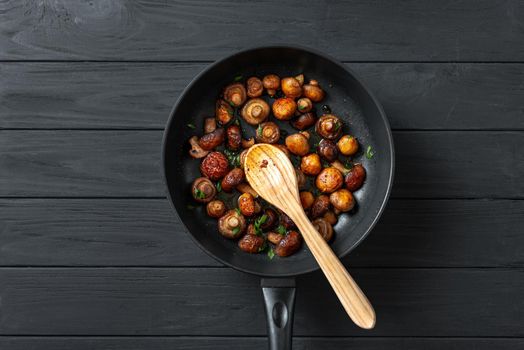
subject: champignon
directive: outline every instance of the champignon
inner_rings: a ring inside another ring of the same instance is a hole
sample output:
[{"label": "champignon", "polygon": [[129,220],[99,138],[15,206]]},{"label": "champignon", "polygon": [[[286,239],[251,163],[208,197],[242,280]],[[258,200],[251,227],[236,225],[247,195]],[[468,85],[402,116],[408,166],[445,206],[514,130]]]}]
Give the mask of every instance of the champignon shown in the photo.
[{"label": "champignon", "polygon": [[249,193],[244,193],[238,197],[238,205],[240,210],[243,215],[248,217],[252,216],[260,211],[260,206],[255,200],[253,196]]},{"label": "champignon", "polygon": [[272,106],[273,115],[280,120],[287,120],[291,119],[294,115],[297,107],[296,103],[293,99],[288,97],[283,97],[285,98],[280,98],[276,99]]},{"label": "champignon", "polygon": [[312,206],[315,199],[312,193],[308,191],[301,191],[299,194],[300,201],[302,206],[304,209],[305,210],[309,209]]},{"label": "champignon", "polygon": [[200,170],[202,174],[207,177],[213,181],[217,181],[223,177],[228,173],[229,169],[229,164],[227,158],[220,152],[215,151],[208,154],[203,160],[200,166]]},{"label": "champignon", "polygon": [[247,95],[245,87],[242,83],[234,83],[225,87],[223,93],[224,100],[225,100],[231,105],[235,107],[239,107],[246,101]]},{"label": "champignon", "polygon": [[274,96],[276,92],[280,86],[280,79],[277,75],[273,74],[270,74],[263,77],[263,85],[266,90],[267,90],[268,95],[273,96]]},{"label": "champignon", "polygon": [[252,98],[245,104],[241,111],[242,118],[250,125],[256,125],[266,120],[269,115],[270,111],[270,107],[263,99],[257,98]]},{"label": "champignon", "polygon": [[275,249],[275,252],[278,256],[283,257],[289,256],[296,252],[300,247],[302,242],[302,238],[300,234],[296,231],[289,231],[286,236],[283,237],[277,245]]},{"label": "champignon", "polygon": [[355,205],[355,201],[353,195],[349,190],[345,189],[340,189],[330,194],[329,199],[334,208],[341,212],[345,212],[349,211],[353,209]]},{"label": "champignon", "polygon": [[326,139],[322,139],[319,143],[317,149],[319,155],[326,160],[330,162],[332,162],[337,159],[338,155],[338,150],[336,145],[333,141]]},{"label": "champignon", "polygon": [[303,173],[307,175],[314,176],[318,174],[322,169],[322,166],[320,158],[318,154],[314,153],[310,153],[302,158],[300,168]]},{"label": "champignon", "polygon": [[303,88],[303,95],[308,98],[312,101],[315,102],[319,102],[323,100],[325,95],[324,91],[321,89],[317,81],[315,80],[310,80],[309,84],[307,84],[303,85],[302,90]]},{"label": "champignon", "polygon": [[349,191],[353,192],[361,188],[363,184],[366,177],[366,171],[364,167],[360,164],[355,164],[350,170],[347,174],[345,178],[346,187]]},{"label": "champignon", "polygon": [[307,129],[315,124],[316,120],[316,116],[314,112],[310,112],[299,115],[295,120],[294,119],[291,123],[291,125],[295,128],[299,130],[303,130]]},{"label": "champignon", "polygon": [[207,203],[211,201],[216,195],[217,191],[213,183],[208,178],[204,177],[200,177],[195,179],[192,185],[191,189],[193,198],[197,201],[203,203]]},{"label": "champignon", "polygon": [[200,138],[199,143],[200,147],[205,150],[209,151],[217,147],[223,143],[225,138],[225,132],[224,128],[217,128],[217,129],[210,133],[204,135]]},{"label": "champignon", "polygon": [[263,236],[260,236],[252,234],[248,234],[244,236],[238,241],[238,247],[243,251],[248,253],[255,254],[261,252],[264,248],[265,244],[265,240]]},{"label": "champignon", "polygon": [[228,127],[226,131],[227,143],[227,147],[232,150],[237,150],[240,148],[242,141],[242,136],[240,127],[234,124],[229,126]]},{"label": "champignon", "polygon": [[324,239],[327,243],[328,242],[332,239],[333,235],[333,230],[332,226],[326,219],[322,218],[315,219],[312,223],[314,227],[320,234]]},{"label": "champignon", "polygon": [[244,181],[244,172],[242,169],[238,168],[234,168],[225,175],[221,182],[221,187],[224,192],[232,192],[234,188]]},{"label": "champignon", "polygon": [[232,106],[228,103],[222,99],[218,99],[216,103],[215,112],[215,116],[218,122],[222,125],[224,125],[228,123],[232,120],[234,113]]},{"label": "champignon", "polygon": [[263,84],[261,80],[257,77],[251,77],[246,81],[247,87],[247,95],[252,98],[261,96],[263,92]]},{"label": "champignon", "polygon": [[320,217],[324,215],[329,209],[330,204],[329,197],[326,195],[321,195],[316,198],[315,199],[311,207],[310,212],[311,217],[314,218]]},{"label": "champignon", "polygon": [[258,142],[267,143],[273,144],[279,141],[280,135],[280,130],[277,124],[273,122],[266,122],[259,125],[256,131],[256,138]]},{"label": "champignon", "polygon": [[358,152],[359,146],[359,144],[356,138],[350,135],[345,135],[341,137],[337,143],[337,146],[341,153],[346,156],[351,156]]},{"label": "champignon", "polygon": [[308,137],[301,133],[298,133],[287,136],[285,140],[285,144],[288,150],[292,153],[296,155],[303,156],[308,153],[310,148],[308,140]]},{"label": "champignon", "polygon": [[214,218],[219,218],[225,213],[226,209],[226,207],[223,201],[219,200],[212,200],[207,204],[206,209],[207,215]]},{"label": "champignon", "polygon": [[316,122],[315,131],[321,136],[326,139],[333,140],[337,138],[341,134],[342,130],[342,122],[339,118],[334,115],[330,114],[325,114],[320,117]]},{"label": "champignon", "polygon": [[191,146],[189,153],[191,157],[198,159],[198,158],[202,158],[208,155],[209,151],[204,150],[200,147],[199,142],[198,136],[194,136],[189,139],[189,142]]},{"label": "champignon", "polygon": [[299,81],[293,77],[286,77],[281,80],[281,89],[285,96],[294,99],[300,97],[302,94],[302,89],[301,85]]},{"label": "champignon", "polygon": [[297,102],[297,108],[300,113],[306,113],[311,111],[313,107],[313,103],[312,102],[309,98],[305,97],[304,98],[300,98]]},{"label": "champignon", "polygon": [[204,133],[210,133],[216,130],[217,126],[216,119],[212,117],[208,118],[206,118],[204,122]]},{"label": "champignon", "polygon": [[324,193],[331,193],[335,191],[340,188],[344,184],[344,180],[343,176],[339,170],[333,167],[329,167],[323,169],[318,175],[315,182],[316,185],[319,190]]},{"label": "champignon", "polygon": [[219,230],[220,234],[226,238],[230,239],[234,239],[239,238],[244,231],[246,227],[246,221],[244,217],[241,213],[236,210],[228,210],[224,215],[219,218],[218,225]]}]

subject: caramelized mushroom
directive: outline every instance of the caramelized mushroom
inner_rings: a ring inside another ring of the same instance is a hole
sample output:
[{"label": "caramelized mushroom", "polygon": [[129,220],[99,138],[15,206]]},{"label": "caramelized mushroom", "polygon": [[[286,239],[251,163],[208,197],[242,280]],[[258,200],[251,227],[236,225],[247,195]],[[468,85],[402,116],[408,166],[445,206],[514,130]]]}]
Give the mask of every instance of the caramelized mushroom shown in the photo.
[{"label": "caramelized mushroom", "polygon": [[278,211],[280,212],[280,223],[288,230],[293,228],[296,227],[296,226],[292,219],[283,212],[282,211]]},{"label": "caramelized mushroom", "polygon": [[265,120],[266,120],[269,114],[270,110],[269,106],[263,99],[257,98],[253,98],[248,101],[241,110],[241,114],[243,118],[247,123],[251,125],[255,125],[259,124]]},{"label": "caramelized mushroom", "polygon": [[284,238],[284,236],[278,233],[272,231],[267,233],[267,240],[272,243],[276,245]]},{"label": "caramelized mushroom", "polygon": [[326,221],[332,225],[334,225],[336,224],[338,220],[337,217],[333,211],[328,210],[324,215],[323,217]]},{"label": "caramelized mushroom", "polygon": [[338,155],[338,150],[336,145],[333,141],[325,139],[322,139],[319,143],[317,149],[319,155],[326,160],[330,162],[332,162],[337,159]]},{"label": "caramelized mushroom", "polygon": [[312,193],[308,191],[303,191],[299,193],[299,197],[301,202],[302,207],[306,210],[310,208],[315,200],[315,199]]},{"label": "caramelized mushroom", "polygon": [[217,181],[223,177],[228,173],[229,169],[229,164],[227,158],[220,152],[211,152],[205,157],[200,166],[200,170],[203,175],[207,177],[213,181]]},{"label": "caramelized mushroom", "polygon": [[266,215],[266,220],[262,223],[260,227],[264,230],[268,230],[273,228],[276,224],[278,221],[278,214],[273,209],[269,208],[268,208],[264,210],[264,215]]},{"label": "caramelized mushroom", "polygon": [[298,80],[292,77],[286,77],[281,80],[281,89],[285,96],[294,99],[300,97],[302,94],[302,89],[301,85]]},{"label": "caramelized mushroom", "polygon": [[305,175],[304,174],[300,169],[295,169],[297,180],[298,188],[301,189],[305,188],[306,184],[307,184]]},{"label": "caramelized mushroom", "polygon": [[310,214],[312,218],[315,218],[323,216],[329,209],[330,204],[329,197],[326,195],[321,195],[316,198],[315,199],[311,207]]},{"label": "caramelized mushroom", "polygon": [[330,114],[326,114],[321,116],[316,123],[315,130],[318,134],[324,138],[331,140],[335,139],[341,134],[342,130],[342,122],[339,118],[334,115]]},{"label": "caramelized mushroom", "polygon": [[242,148],[247,149],[254,145],[255,143],[255,139],[252,137],[248,139],[242,139],[241,143],[242,147]]},{"label": "caramelized mushroom", "polygon": [[246,89],[242,83],[234,83],[225,87],[223,93],[224,100],[230,103],[231,106],[237,107],[241,106],[246,100],[247,96]]},{"label": "caramelized mushroom", "polygon": [[286,137],[285,142],[287,149],[292,153],[296,155],[302,156],[306,155],[309,151],[309,147],[308,138],[304,134],[300,133],[296,133]]},{"label": "caramelized mushroom", "polygon": [[244,178],[244,172],[242,169],[238,168],[234,168],[225,175],[221,182],[221,187],[224,192],[228,192],[228,193],[232,192],[234,188],[238,185],[243,182]]},{"label": "caramelized mushroom", "polygon": [[204,133],[210,133],[216,130],[217,126],[216,121],[216,119],[212,117],[210,118],[206,118],[204,122]]},{"label": "caramelized mushroom", "polygon": [[321,89],[316,80],[310,80],[309,84],[307,84],[303,85],[302,90],[303,88],[303,95],[308,98],[312,101],[315,102],[319,102],[323,100],[325,95],[324,91]]},{"label": "caramelized mushroom", "polygon": [[299,115],[295,120],[294,119],[291,123],[293,127],[299,130],[303,130],[307,129],[315,124],[316,120],[316,118],[315,113],[311,112]]},{"label": "caramelized mushroom", "polygon": [[225,213],[226,209],[226,207],[223,201],[219,200],[212,200],[207,204],[206,209],[208,216],[215,218],[219,218]]},{"label": "caramelized mushroom", "polygon": [[242,141],[242,137],[241,130],[239,126],[233,124],[228,127],[226,131],[227,141],[227,147],[232,150],[237,150],[240,148]]},{"label": "caramelized mushroom", "polygon": [[275,95],[276,91],[280,86],[280,79],[277,75],[271,74],[267,75],[263,78],[263,85],[264,87],[267,91],[268,95],[273,96]]},{"label": "caramelized mushroom", "polygon": [[326,219],[322,218],[315,219],[312,223],[316,230],[319,232],[326,242],[328,242],[332,239],[333,235],[333,230],[332,226]]},{"label": "caramelized mushroom", "polygon": [[294,115],[297,107],[295,102],[292,98],[287,97],[281,98],[276,99],[272,106],[273,115],[280,120],[287,120],[291,119]]},{"label": "caramelized mushroom", "polygon": [[345,178],[346,187],[349,191],[353,192],[361,188],[363,184],[366,177],[366,172],[364,167],[360,164],[355,164],[352,169],[348,172]]},{"label": "caramelized mushroom", "polygon": [[189,152],[190,156],[197,159],[205,157],[210,152],[204,150],[200,147],[198,137],[194,136],[189,139],[189,142],[191,146],[191,148]]},{"label": "caramelized mushroom", "polygon": [[248,216],[248,217],[253,215],[260,211],[260,207],[251,194],[247,193],[243,193],[238,199],[238,205],[241,212],[244,216]]},{"label": "caramelized mushroom", "polygon": [[233,117],[234,113],[233,109],[231,105],[225,101],[221,99],[219,99],[216,103],[215,112],[215,116],[218,122],[222,125],[224,125],[230,122]]},{"label": "caramelized mushroom", "polygon": [[194,199],[199,202],[204,203],[210,202],[215,196],[217,192],[215,187],[213,183],[207,178],[203,177],[200,177],[193,181],[192,188],[192,194]]},{"label": "caramelized mushroom", "polygon": [[301,164],[300,168],[303,173],[307,175],[313,176],[317,175],[322,169],[322,166],[320,158],[318,154],[314,153],[311,153],[301,158]]},{"label": "caramelized mushroom", "polygon": [[308,98],[300,98],[297,102],[297,108],[300,113],[306,113],[311,111],[313,107],[313,105],[312,101]]},{"label": "caramelized mushroom", "polygon": [[200,138],[199,143],[200,147],[205,150],[209,151],[215,148],[223,143],[225,138],[225,132],[224,128],[219,128],[214,131],[210,133],[204,135]]},{"label": "caramelized mushroom", "polygon": [[278,256],[283,257],[289,256],[296,252],[300,247],[302,242],[302,238],[300,234],[296,231],[289,231],[286,236],[283,237],[275,248],[275,252]]},{"label": "caramelized mushroom", "polygon": [[348,135],[345,135],[341,137],[337,143],[338,148],[343,155],[347,156],[351,156],[355,154],[358,150],[359,149],[359,145],[357,139],[352,136]]},{"label": "caramelized mushroom", "polygon": [[317,177],[315,183],[317,187],[321,192],[326,193],[331,193],[339,189],[343,185],[344,181],[343,176],[340,171],[333,167],[329,167],[323,169]]},{"label": "caramelized mushroom", "polygon": [[258,253],[264,249],[265,245],[265,240],[263,236],[260,236],[252,234],[248,234],[244,236],[238,241],[238,246],[242,251],[253,254]]},{"label": "caramelized mushroom", "polygon": [[341,212],[346,212],[352,210],[355,205],[355,201],[353,196],[351,192],[346,189],[339,189],[331,194],[329,198],[331,203],[335,209]]},{"label": "caramelized mushroom", "polygon": [[260,124],[256,131],[256,138],[258,142],[267,143],[273,144],[279,141],[280,135],[280,131],[278,125],[272,122],[267,122]]},{"label": "caramelized mushroom", "polygon": [[243,215],[236,210],[228,210],[223,216],[219,218],[218,225],[219,230],[220,234],[226,238],[230,239],[234,239],[239,238],[244,231],[246,227],[246,221]]},{"label": "caramelized mushroom", "polygon": [[246,81],[247,87],[247,95],[252,98],[261,96],[263,92],[263,84],[261,80],[257,77],[251,77]]}]

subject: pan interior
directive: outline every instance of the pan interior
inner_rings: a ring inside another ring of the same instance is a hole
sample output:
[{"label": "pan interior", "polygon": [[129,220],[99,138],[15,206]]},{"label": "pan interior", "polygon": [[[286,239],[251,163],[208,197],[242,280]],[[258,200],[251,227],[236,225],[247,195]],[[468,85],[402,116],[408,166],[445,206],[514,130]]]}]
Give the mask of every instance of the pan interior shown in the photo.
[{"label": "pan interior", "polygon": [[[209,254],[224,263],[243,271],[264,276],[292,276],[319,268],[305,245],[291,257],[269,259],[266,254],[248,254],[239,250],[237,242],[224,239],[218,232],[216,220],[208,217],[204,206],[195,203],[190,193],[191,181],[200,176],[199,167],[200,161],[191,158],[188,154],[189,146],[187,140],[194,135],[201,135],[204,119],[214,115],[215,102],[224,86],[239,78],[245,79],[254,75],[259,77],[272,73],[282,76],[292,76],[303,73],[307,79],[317,79],[326,92],[326,98],[318,105],[328,105],[332,112],[344,121],[344,131],[357,137],[361,146],[359,154],[355,157],[357,162],[361,162],[367,170],[367,177],[363,188],[354,193],[359,206],[351,213],[341,215],[338,222],[334,227],[335,235],[331,247],[338,256],[346,255],[366,236],[378,218],[388,196],[393,174],[393,147],[388,124],[380,107],[356,78],[343,66],[322,55],[298,48],[280,47],[267,47],[241,52],[216,63],[199,75],[183,93],[173,110],[164,135],[164,168],[170,199],[178,215],[198,244]],[[277,123],[289,133],[296,132],[286,121]],[[369,145],[375,153],[370,160],[363,154]],[[242,128],[254,134],[254,128],[244,123]],[[321,116],[322,110],[317,106],[317,114]]]}]

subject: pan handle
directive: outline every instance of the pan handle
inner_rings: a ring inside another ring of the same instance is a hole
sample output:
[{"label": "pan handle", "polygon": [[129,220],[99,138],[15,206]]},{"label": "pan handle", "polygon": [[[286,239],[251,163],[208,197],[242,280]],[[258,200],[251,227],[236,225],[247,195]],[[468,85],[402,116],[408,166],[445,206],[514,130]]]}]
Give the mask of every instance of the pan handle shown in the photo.
[{"label": "pan handle", "polygon": [[269,344],[269,350],[291,350],[292,346],[292,333],[294,309],[295,297],[295,278],[262,278],[261,285],[264,297],[267,321]]}]

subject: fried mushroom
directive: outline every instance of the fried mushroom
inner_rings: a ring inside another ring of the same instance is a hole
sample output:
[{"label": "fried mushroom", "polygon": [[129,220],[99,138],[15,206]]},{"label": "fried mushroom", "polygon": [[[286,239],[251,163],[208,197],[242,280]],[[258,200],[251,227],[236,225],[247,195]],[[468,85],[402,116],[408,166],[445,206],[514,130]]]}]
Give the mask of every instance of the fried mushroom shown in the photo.
[{"label": "fried mushroom", "polygon": [[224,100],[234,107],[238,107],[242,105],[246,101],[247,95],[245,87],[242,83],[234,83],[225,87],[223,93]]},{"label": "fried mushroom", "polygon": [[308,98],[312,101],[315,102],[319,102],[323,100],[325,96],[324,92],[316,80],[310,80],[309,84],[307,84],[303,85],[302,89],[303,91],[303,95]]},{"label": "fried mushroom", "polygon": [[344,180],[343,176],[339,170],[333,167],[329,167],[323,169],[318,175],[315,181],[316,186],[321,192],[326,193],[331,193],[335,191],[340,188],[344,184]]},{"label": "fried mushroom", "polygon": [[295,133],[297,134],[292,134],[286,137],[285,144],[288,150],[292,153],[296,155],[303,156],[308,153],[310,148],[307,136],[301,133]]},{"label": "fried mushroom", "polygon": [[315,124],[316,120],[316,116],[314,112],[309,112],[300,115],[290,123],[295,128],[299,130],[304,130],[309,128]]},{"label": "fried mushroom", "polygon": [[222,99],[218,99],[216,103],[215,110],[215,117],[218,122],[222,125],[229,123],[232,119],[234,115],[234,111],[232,106],[228,103]]},{"label": "fried mushroom", "polygon": [[200,170],[203,175],[213,181],[219,180],[227,174],[229,170],[229,164],[227,159],[223,153],[214,151],[208,154],[203,160],[200,166]]},{"label": "fried mushroom", "polygon": [[219,218],[218,225],[219,230],[220,234],[226,238],[232,239],[240,238],[246,227],[246,222],[245,218],[241,213],[236,210],[228,210],[224,215]]},{"label": "fried mushroom", "polygon": [[237,186],[244,181],[244,171],[240,168],[234,168],[225,175],[221,182],[221,187],[223,191],[229,193],[233,191],[236,187]]},{"label": "fried mushroom", "polygon": [[347,174],[345,178],[346,187],[349,191],[353,192],[361,188],[363,184],[366,177],[366,171],[364,167],[360,164],[355,164],[350,170]]},{"label": "fried mushroom", "polygon": [[255,254],[260,252],[264,249],[265,245],[265,240],[263,236],[260,236],[252,234],[248,234],[244,236],[238,241],[238,247],[243,251],[248,253]]},{"label": "fried mushroom", "polygon": [[253,76],[248,79],[246,83],[247,85],[247,95],[252,98],[261,96],[263,92],[264,87],[262,81],[257,77]]},{"label": "fried mushroom", "polygon": [[278,256],[283,257],[289,256],[296,252],[300,247],[302,243],[302,236],[296,231],[289,231],[286,236],[283,237],[275,248],[275,252]]},{"label": "fried mushroom", "polygon": [[280,86],[280,79],[277,75],[273,74],[270,74],[263,77],[263,85],[264,87],[267,91],[268,95],[273,96],[274,96],[276,92]]},{"label": "fried mushroom", "polygon": [[316,123],[315,130],[319,135],[326,139],[333,140],[337,138],[341,134],[342,130],[342,121],[336,116],[332,114],[324,114],[318,119]]},{"label": "fried mushroom", "polygon": [[287,97],[283,97],[285,98],[280,98],[276,99],[272,106],[272,110],[273,114],[277,119],[282,120],[287,120],[291,119],[294,115],[296,111],[297,107],[296,103],[293,98]]},{"label": "fried mushroom", "polygon": [[353,209],[355,205],[355,201],[353,195],[349,190],[345,189],[340,189],[330,194],[329,198],[330,202],[337,211],[342,212],[347,212]]},{"label": "fried mushroom", "polygon": [[300,97],[302,94],[302,87],[299,81],[293,77],[286,77],[281,80],[281,89],[285,96],[294,99]]},{"label": "fried mushroom", "polygon": [[268,104],[263,99],[257,98],[252,98],[244,105],[241,111],[241,116],[248,124],[252,125],[256,125],[266,120],[270,112],[270,108]]},{"label": "fried mushroom", "polygon": [[322,139],[319,143],[317,149],[318,154],[324,159],[330,162],[332,162],[337,159],[338,155],[338,150],[336,145],[333,141],[326,139]]},{"label": "fried mushroom", "polygon": [[238,150],[241,146],[242,140],[241,128],[237,125],[234,124],[229,126],[226,130],[227,146],[230,149],[234,151]]},{"label": "fried mushroom", "polygon": [[223,201],[219,200],[212,200],[207,204],[206,209],[207,215],[214,218],[219,218],[224,215],[225,212],[227,208],[226,207]]},{"label": "fried mushroom", "polygon": [[322,169],[322,166],[320,158],[318,154],[314,153],[311,153],[301,158],[300,170],[306,175],[314,176],[318,174]]},{"label": "fried mushroom", "polygon": [[217,191],[213,183],[208,178],[204,177],[200,177],[195,179],[192,185],[191,189],[193,198],[198,202],[207,203],[211,201],[216,195]]},{"label": "fried mushroom", "polygon": [[311,223],[314,227],[320,234],[324,239],[327,243],[328,242],[332,239],[333,235],[333,230],[332,226],[326,219],[322,218],[318,218]]},{"label": "fried mushroom", "polygon": [[191,146],[189,153],[191,157],[197,159],[202,158],[208,155],[209,151],[204,150],[200,147],[199,142],[198,136],[194,136],[189,139],[189,142]]},{"label": "fried mushroom", "polygon": [[258,142],[265,143],[273,144],[279,141],[280,135],[280,130],[277,124],[273,122],[267,122],[260,124],[256,131],[256,138]]}]

